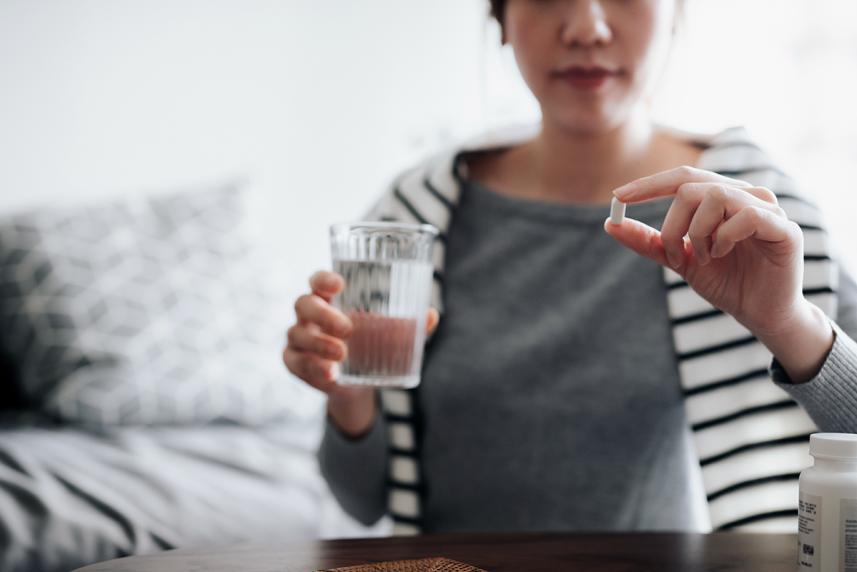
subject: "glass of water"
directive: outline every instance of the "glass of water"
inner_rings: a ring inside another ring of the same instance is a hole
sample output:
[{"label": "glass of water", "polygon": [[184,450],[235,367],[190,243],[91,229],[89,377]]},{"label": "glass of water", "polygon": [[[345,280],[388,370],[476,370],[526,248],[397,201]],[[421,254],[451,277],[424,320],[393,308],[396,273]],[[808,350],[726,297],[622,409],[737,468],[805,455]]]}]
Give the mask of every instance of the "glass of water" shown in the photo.
[{"label": "glass of water", "polygon": [[439,232],[431,225],[382,222],[357,222],[333,225],[330,230],[333,265],[333,270],[344,278],[345,288],[332,303],[350,318],[354,326],[352,334],[347,341],[348,352],[338,380],[339,384],[411,388],[419,384],[425,338],[426,321],[430,300],[433,273],[432,254],[434,241]]}]

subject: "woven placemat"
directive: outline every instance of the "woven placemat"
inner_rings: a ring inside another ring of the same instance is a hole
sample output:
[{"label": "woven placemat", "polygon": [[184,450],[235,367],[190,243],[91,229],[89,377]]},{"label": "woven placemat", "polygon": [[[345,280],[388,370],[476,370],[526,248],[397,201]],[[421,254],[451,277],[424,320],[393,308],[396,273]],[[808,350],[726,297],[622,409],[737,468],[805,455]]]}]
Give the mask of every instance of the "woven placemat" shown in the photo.
[{"label": "woven placemat", "polygon": [[445,558],[425,558],[427,559],[393,561],[320,570],[317,572],[486,572],[485,570],[466,564]]}]

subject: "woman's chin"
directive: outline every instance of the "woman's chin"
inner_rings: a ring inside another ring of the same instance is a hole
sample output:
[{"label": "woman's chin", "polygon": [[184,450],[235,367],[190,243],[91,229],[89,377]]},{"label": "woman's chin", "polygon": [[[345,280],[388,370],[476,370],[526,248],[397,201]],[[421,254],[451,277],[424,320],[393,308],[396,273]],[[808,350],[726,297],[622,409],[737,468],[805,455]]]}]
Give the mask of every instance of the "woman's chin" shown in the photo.
[{"label": "woman's chin", "polygon": [[595,111],[590,111],[585,113],[579,112],[557,116],[544,115],[543,121],[554,125],[564,132],[576,135],[594,136],[603,135],[611,132],[618,128],[624,122],[625,118]]}]

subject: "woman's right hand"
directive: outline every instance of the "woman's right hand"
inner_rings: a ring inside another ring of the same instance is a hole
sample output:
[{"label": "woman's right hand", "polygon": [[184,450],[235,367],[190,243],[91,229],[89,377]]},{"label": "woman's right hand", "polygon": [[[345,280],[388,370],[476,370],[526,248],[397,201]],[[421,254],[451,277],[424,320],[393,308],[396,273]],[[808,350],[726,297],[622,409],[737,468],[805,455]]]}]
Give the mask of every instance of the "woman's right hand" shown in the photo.
[{"label": "woman's right hand", "polygon": [[[294,305],[298,322],[288,330],[287,343],[283,353],[283,360],[288,370],[311,386],[327,394],[328,398],[327,414],[345,435],[355,438],[367,432],[373,425],[377,414],[376,389],[370,386],[343,386],[336,382],[340,363],[346,358],[348,349],[345,342],[352,333],[354,325],[346,315],[331,305],[331,301],[344,287],[344,279],[338,274],[327,271],[318,271],[310,279],[311,293],[300,296]],[[430,308],[426,320],[426,333],[432,333],[440,320],[437,310]]]},{"label": "woman's right hand", "polygon": [[283,360],[289,371],[309,385],[328,395],[328,415],[343,433],[351,437],[358,437],[370,429],[374,423],[376,414],[375,391],[374,387],[354,386],[343,386],[336,383],[339,365],[347,355],[346,339],[352,334],[353,325],[350,319],[330,303],[333,297],[343,290],[345,280],[334,272],[321,271],[315,273],[310,280],[311,293],[300,296],[295,304],[297,323],[288,330],[287,343],[283,353]]}]

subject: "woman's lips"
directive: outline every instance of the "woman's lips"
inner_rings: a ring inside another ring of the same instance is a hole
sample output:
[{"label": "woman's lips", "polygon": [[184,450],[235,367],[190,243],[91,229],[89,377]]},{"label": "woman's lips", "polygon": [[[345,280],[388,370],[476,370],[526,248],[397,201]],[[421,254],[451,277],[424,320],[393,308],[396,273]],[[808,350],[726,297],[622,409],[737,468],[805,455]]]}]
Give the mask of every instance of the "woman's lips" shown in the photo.
[{"label": "woman's lips", "polygon": [[580,90],[589,91],[594,91],[600,88],[613,77],[618,73],[605,68],[595,67],[590,68],[582,67],[570,67],[554,73],[555,77],[566,82],[573,87]]}]

